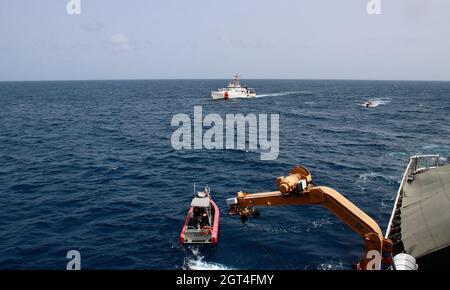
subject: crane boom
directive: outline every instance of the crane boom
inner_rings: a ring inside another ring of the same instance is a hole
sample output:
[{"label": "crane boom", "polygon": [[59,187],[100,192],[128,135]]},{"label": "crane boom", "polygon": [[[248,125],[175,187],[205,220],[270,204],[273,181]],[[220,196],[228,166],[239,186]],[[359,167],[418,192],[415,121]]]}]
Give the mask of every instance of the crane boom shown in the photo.
[{"label": "crane boom", "polygon": [[[391,259],[392,249],[392,242],[388,239],[384,238],[382,231],[378,224],[369,216],[338,192],[331,188],[323,186],[313,186],[311,175],[307,169],[303,167],[296,167],[289,172],[289,176],[277,178],[278,191],[257,193],[252,193],[238,192],[236,198],[227,200],[230,215],[239,214],[244,221],[250,215],[256,212],[254,207],[267,206],[294,205],[322,205],[333,213],[341,220],[362,237],[365,243],[366,256],[359,262],[358,269],[367,269],[368,265],[372,258],[369,254],[375,251],[380,255],[379,263],[381,263],[381,257],[386,253]],[[379,269],[379,265],[369,266],[374,269]]]}]

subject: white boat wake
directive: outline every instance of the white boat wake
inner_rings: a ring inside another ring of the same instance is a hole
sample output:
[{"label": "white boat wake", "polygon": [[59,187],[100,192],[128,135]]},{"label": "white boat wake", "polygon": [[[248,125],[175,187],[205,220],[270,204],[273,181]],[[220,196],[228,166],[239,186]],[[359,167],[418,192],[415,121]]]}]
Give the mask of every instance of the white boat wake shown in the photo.
[{"label": "white boat wake", "polygon": [[345,269],[343,264],[340,260],[340,262],[334,262],[332,261],[328,263],[323,263],[318,266],[317,269],[318,270],[325,270],[323,271],[330,270],[343,270]]},{"label": "white boat wake", "polygon": [[190,249],[192,254],[185,258],[184,263],[182,268],[185,270],[233,270],[233,268],[228,267],[224,265],[217,263],[205,261],[205,257],[201,255],[200,251],[197,247],[193,247],[191,248]]},{"label": "white boat wake", "polygon": [[271,97],[284,96],[294,94],[300,94],[303,92],[294,92],[293,91],[289,92],[274,93],[268,94],[257,94],[256,97],[257,98]]}]

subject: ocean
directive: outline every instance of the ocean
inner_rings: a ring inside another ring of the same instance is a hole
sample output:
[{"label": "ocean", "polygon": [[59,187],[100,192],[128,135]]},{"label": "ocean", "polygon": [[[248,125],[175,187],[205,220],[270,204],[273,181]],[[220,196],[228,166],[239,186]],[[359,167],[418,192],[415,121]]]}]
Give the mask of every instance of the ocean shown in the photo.
[{"label": "ocean", "polygon": [[[382,229],[386,229],[400,180],[411,154],[439,154],[445,157],[450,156],[450,82],[293,80],[246,80],[247,84],[257,90],[258,98],[221,101],[211,101],[210,91],[226,85],[228,80],[127,80],[110,81],[0,82],[0,269],[66,269],[68,250],[77,250],[81,253],[81,269],[347,269],[362,257],[364,250],[363,240],[325,209],[317,206],[296,206],[260,208],[262,215],[243,224],[238,217],[229,217],[225,200],[240,191],[255,192],[275,190],[275,177],[287,174],[294,165],[304,165],[311,171],[314,183],[335,188],[378,222]],[[256,150],[173,150],[171,138],[176,128],[171,126],[173,116],[180,113],[193,115],[194,106],[202,106],[204,114],[279,114],[279,154],[276,160],[262,160]],[[178,237],[192,198],[194,182],[198,188],[209,185],[213,196],[221,211],[220,237],[218,246],[180,246]],[[361,105],[370,98],[378,106],[368,109]]]}]

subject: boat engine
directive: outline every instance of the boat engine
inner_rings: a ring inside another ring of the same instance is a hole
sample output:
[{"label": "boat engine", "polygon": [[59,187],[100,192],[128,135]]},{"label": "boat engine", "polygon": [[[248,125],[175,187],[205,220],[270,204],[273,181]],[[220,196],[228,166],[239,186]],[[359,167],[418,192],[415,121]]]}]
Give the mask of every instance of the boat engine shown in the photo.
[{"label": "boat engine", "polygon": [[395,255],[393,259],[393,265],[395,270],[418,270],[418,266],[414,257],[410,255],[404,253],[400,253],[400,254]]}]

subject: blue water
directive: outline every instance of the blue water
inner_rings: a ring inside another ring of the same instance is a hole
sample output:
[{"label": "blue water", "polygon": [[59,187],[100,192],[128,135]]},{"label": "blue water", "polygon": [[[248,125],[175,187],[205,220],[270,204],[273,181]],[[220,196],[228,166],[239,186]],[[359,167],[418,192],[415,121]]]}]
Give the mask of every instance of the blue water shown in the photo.
[{"label": "blue water", "polygon": [[[242,226],[239,218],[227,216],[225,200],[240,190],[253,192],[275,190],[275,177],[286,174],[293,165],[302,164],[309,168],[316,184],[331,186],[342,193],[377,221],[385,230],[401,176],[411,154],[420,153],[449,155],[450,117],[450,82],[428,82],[247,80],[249,85],[256,88],[260,98],[211,102],[209,92],[226,84],[226,80],[173,80],[167,81],[112,81],[22,82],[0,83],[0,269],[65,269],[67,250],[80,250],[82,269],[346,269],[363,254],[363,243],[359,237],[323,208],[310,206],[298,207],[278,207],[262,209],[262,216]],[[259,153],[249,150],[208,150],[174,151],[169,140],[175,128],[170,125],[172,117],[178,113],[193,114],[194,105],[202,105],[204,113],[217,113],[224,117],[228,113],[280,114],[280,154],[276,161],[261,161]],[[199,186],[208,184],[222,212],[219,246],[214,247],[183,247],[178,244],[178,236],[191,200],[194,182]],[[369,99],[378,101],[379,106],[368,110],[359,104]]]}]

